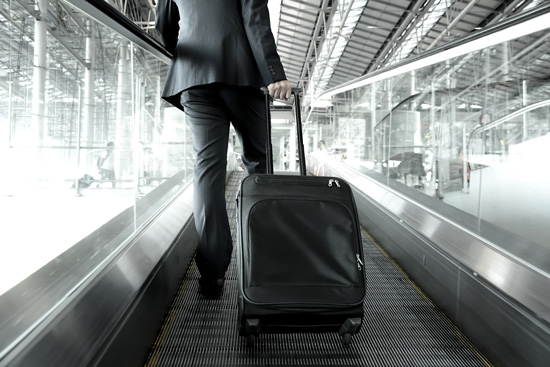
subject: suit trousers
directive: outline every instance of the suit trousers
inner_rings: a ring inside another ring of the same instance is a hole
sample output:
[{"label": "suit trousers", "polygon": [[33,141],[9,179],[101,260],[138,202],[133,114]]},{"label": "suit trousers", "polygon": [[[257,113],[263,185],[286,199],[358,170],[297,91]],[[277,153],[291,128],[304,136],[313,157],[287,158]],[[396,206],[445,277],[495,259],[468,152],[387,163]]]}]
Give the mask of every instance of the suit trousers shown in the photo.
[{"label": "suit trousers", "polygon": [[193,136],[193,144],[196,155],[194,170],[194,200],[193,204],[195,223],[199,239],[195,260],[201,276],[208,279],[218,279],[223,277],[230,263],[233,246],[225,200],[226,171],[230,124],[232,124],[241,143],[242,149],[241,157],[247,174],[266,173],[266,139],[265,100],[261,90],[251,87],[241,87],[215,83],[185,90],[180,98]]}]

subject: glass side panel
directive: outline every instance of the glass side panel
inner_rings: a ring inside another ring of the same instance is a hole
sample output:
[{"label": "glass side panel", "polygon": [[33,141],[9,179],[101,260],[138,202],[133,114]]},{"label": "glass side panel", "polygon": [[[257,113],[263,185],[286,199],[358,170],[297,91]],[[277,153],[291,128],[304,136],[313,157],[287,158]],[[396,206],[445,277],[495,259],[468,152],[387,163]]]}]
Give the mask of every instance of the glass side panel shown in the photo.
[{"label": "glass side panel", "polygon": [[[524,238],[535,246],[550,247],[550,177],[547,169],[550,152],[550,62],[550,50],[546,47],[550,34],[547,29],[502,43],[498,41],[493,46],[346,91],[333,96],[325,112],[320,109],[311,114],[306,134],[316,141],[323,140],[330,156],[360,171],[379,174],[385,181],[414,188],[417,192],[411,198],[423,195],[468,213],[478,219],[478,231],[484,223],[490,223]],[[315,154],[310,156],[315,165],[323,165]],[[309,169],[319,173],[318,169]]]},{"label": "glass side panel", "polygon": [[[0,295],[50,261],[88,236],[96,237],[106,235],[97,229],[125,211],[131,215],[119,217],[119,233],[111,233],[110,240],[102,242],[98,251],[112,252],[136,232],[155,212],[192,179],[193,156],[190,135],[182,112],[163,103],[160,95],[168,64],[62,1],[41,1],[41,13],[48,16],[36,18],[38,2],[1,1],[0,6],[0,112],[0,221],[2,225],[0,255]],[[92,270],[96,264],[91,261],[87,266]],[[109,151],[108,145],[112,142],[114,147]]]}]

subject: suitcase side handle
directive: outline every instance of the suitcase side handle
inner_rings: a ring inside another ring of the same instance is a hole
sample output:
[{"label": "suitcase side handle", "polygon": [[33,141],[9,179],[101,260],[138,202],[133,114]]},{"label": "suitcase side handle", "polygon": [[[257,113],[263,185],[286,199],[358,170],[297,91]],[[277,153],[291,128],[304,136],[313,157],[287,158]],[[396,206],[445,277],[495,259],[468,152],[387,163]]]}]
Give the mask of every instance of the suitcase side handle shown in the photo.
[{"label": "suitcase side handle", "polygon": [[[299,162],[300,173],[303,177],[307,175],[305,159],[305,153],[302,128],[301,112],[300,95],[303,89],[294,87],[290,90],[294,98],[294,109],[297,133]],[[270,106],[272,99],[267,88],[263,87],[261,89],[265,96],[266,114],[266,127],[267,131],[266,150],[266,156],[267,174],[273,174],[273,162],[271,129],[271,117]]]}]

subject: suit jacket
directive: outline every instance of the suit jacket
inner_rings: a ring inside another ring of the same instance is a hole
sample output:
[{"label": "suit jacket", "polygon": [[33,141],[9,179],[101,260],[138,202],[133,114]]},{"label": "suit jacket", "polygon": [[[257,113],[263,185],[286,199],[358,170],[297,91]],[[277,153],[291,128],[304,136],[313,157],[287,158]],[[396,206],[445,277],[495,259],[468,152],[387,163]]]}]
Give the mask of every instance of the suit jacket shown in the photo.
[{"label": "suit jacket", "polygon": [[219,82],[239,86],[264,87],[274,82],[286,79],[283,67],[278,56],[270,25],[267,0],[158,0],[156,10],[156,29],[162,43],[172,54],[172,60],[167,76],[162,97],[177,107],[183,109],[180,103],[180,95],[182,91],[195,86]]}]

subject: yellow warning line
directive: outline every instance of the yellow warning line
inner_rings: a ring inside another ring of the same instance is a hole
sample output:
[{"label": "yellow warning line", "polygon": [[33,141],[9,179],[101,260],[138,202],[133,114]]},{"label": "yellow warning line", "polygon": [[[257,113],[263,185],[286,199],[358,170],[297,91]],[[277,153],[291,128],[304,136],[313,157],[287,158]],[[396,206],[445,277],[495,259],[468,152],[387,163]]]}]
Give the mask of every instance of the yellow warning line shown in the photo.
[{"label": "yellow warning line", "polygon": [[176,316],[184,298],[179,295],[184,294],[190,284],[190,280],[187,276],[194,268],[196,265],[192,261],[187,272],[184,276],[184,279],[178,291],[175,299],[172,305],[158,336],[153,344],[150,352],[144,367],[153,367],[157,366],[162,351],[176,318]]},{"label": "yellow warning line", "polygon": [[461,331],[446,314],[439,310],[433,302],[417,285],[394,260],[362,226],[361,228],[362,232],[375,246],[384,256],[401,274],[406,280],[428,304],[438,311],[441,316],[452,329],[455,334],[464,342],[475,356],[487,367],[493,367],[489,360],[479,351],[466,335],[464,335]]}]

